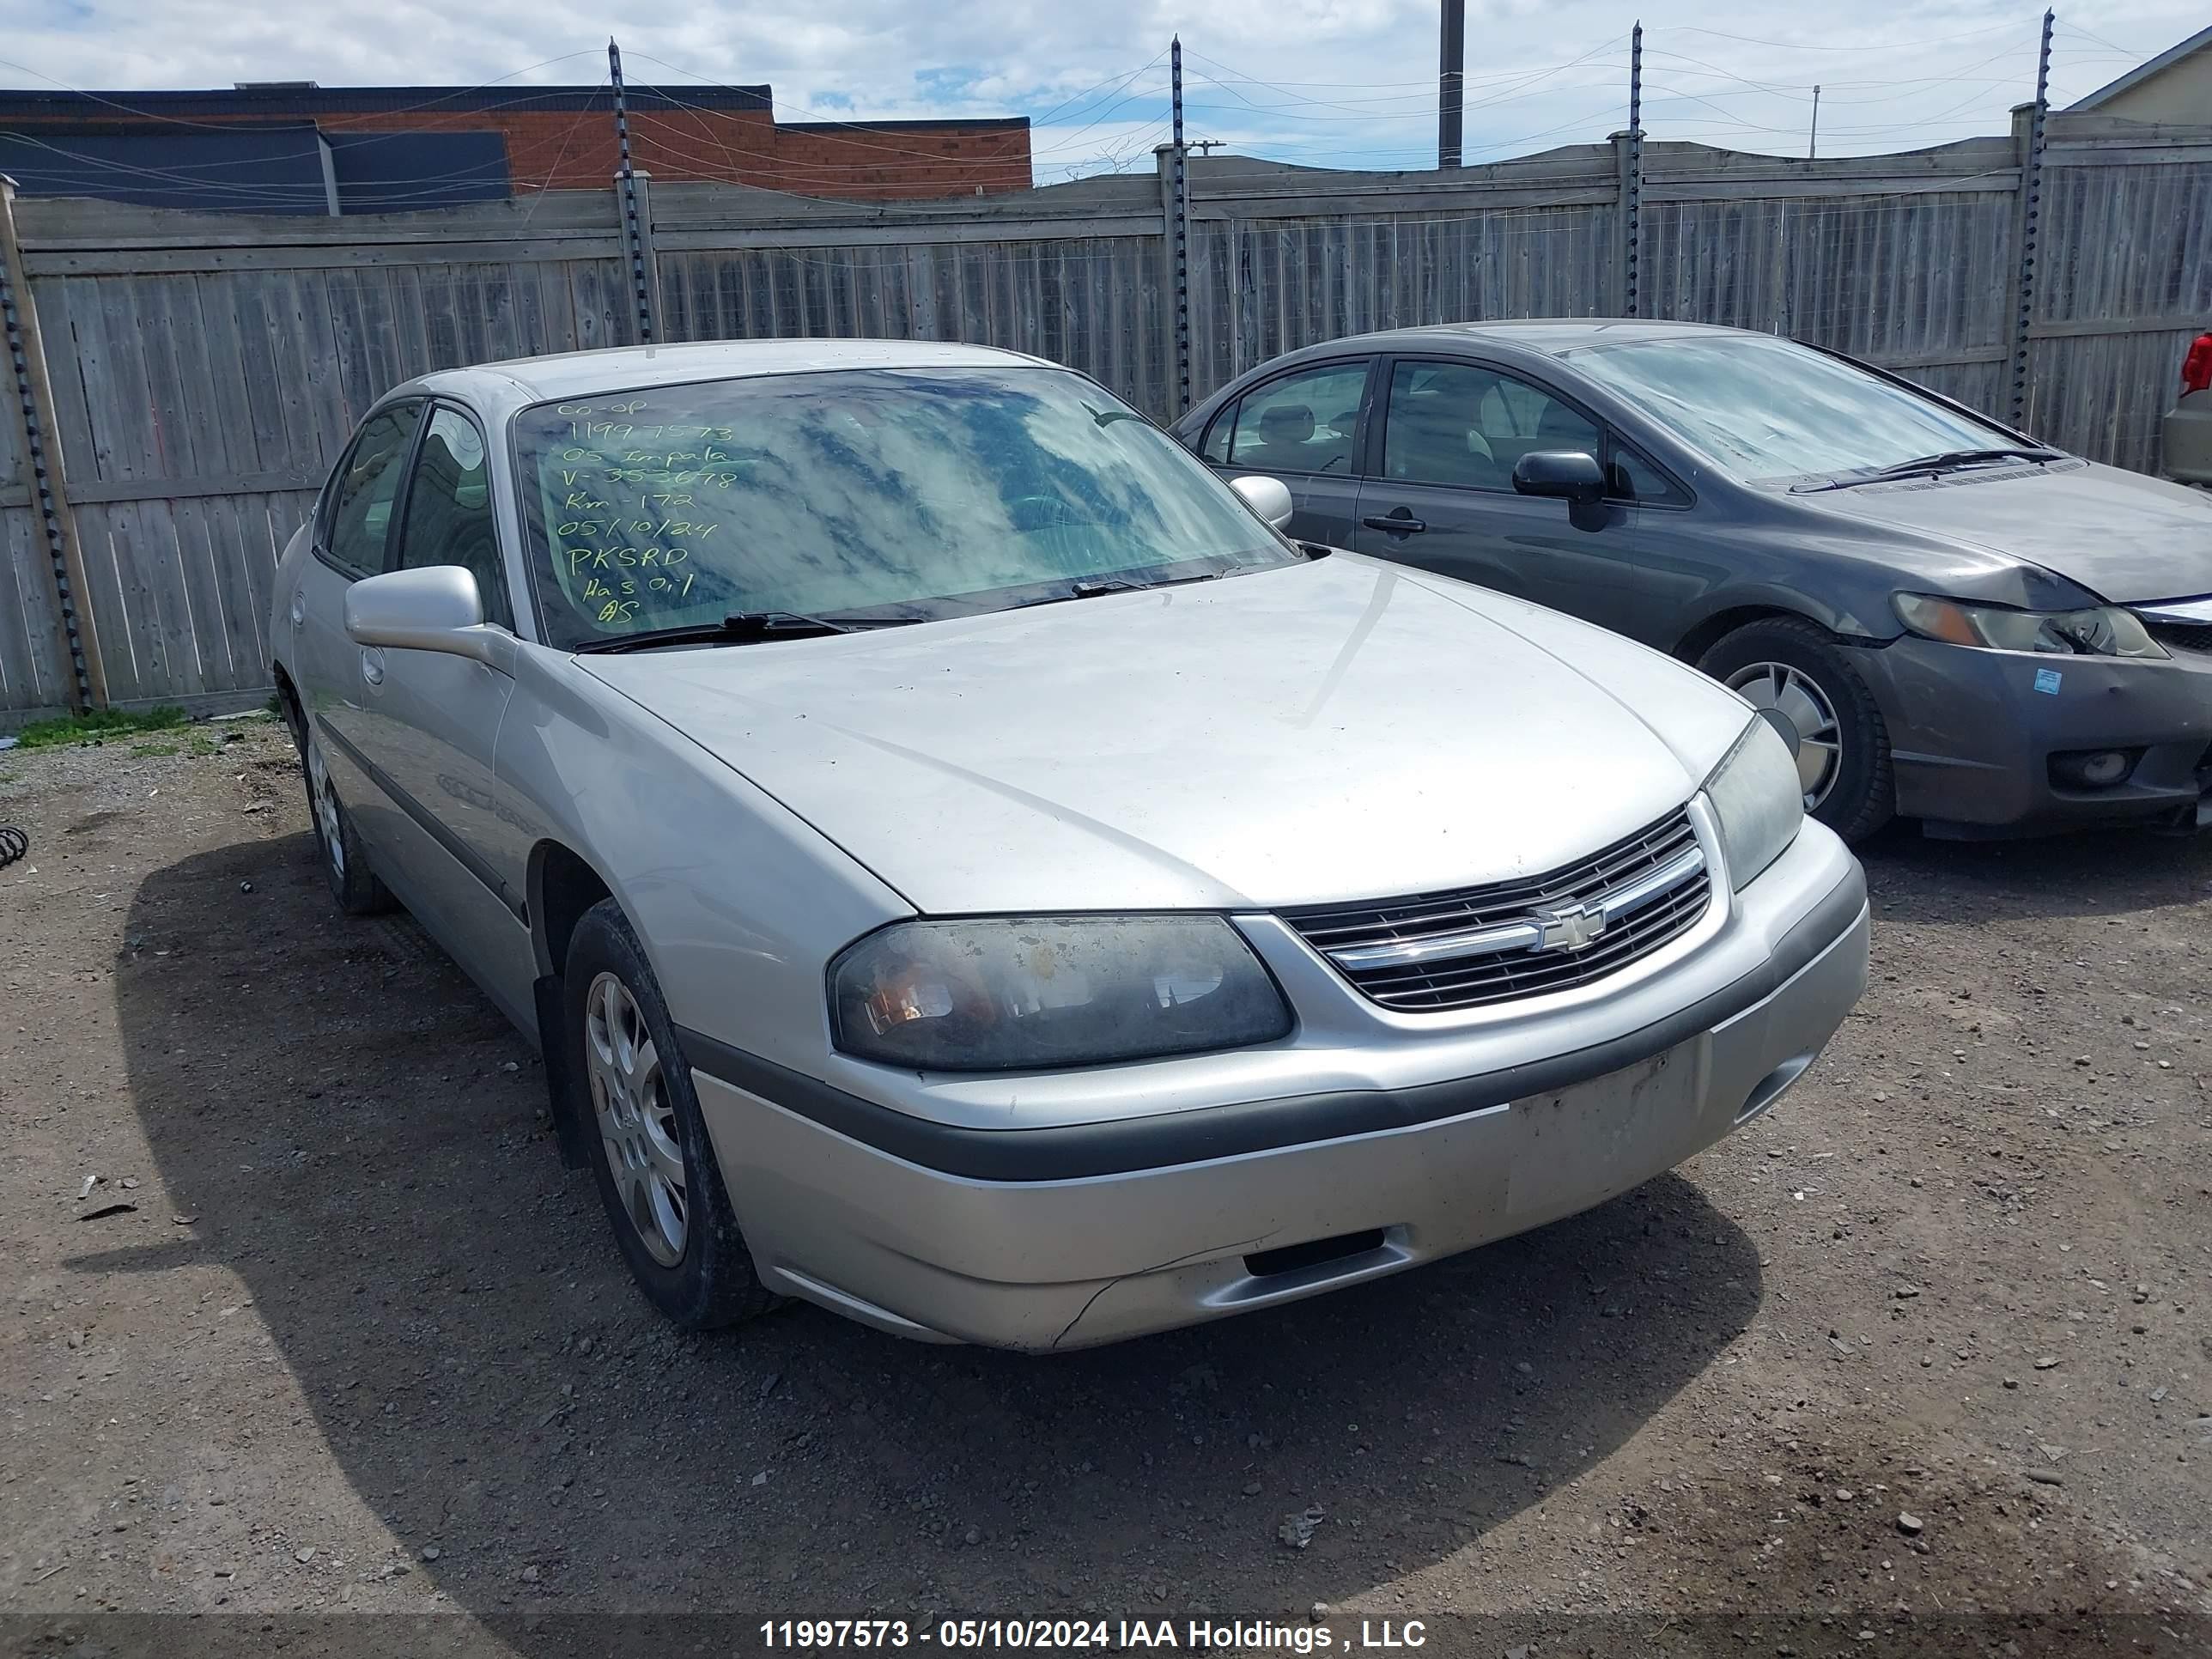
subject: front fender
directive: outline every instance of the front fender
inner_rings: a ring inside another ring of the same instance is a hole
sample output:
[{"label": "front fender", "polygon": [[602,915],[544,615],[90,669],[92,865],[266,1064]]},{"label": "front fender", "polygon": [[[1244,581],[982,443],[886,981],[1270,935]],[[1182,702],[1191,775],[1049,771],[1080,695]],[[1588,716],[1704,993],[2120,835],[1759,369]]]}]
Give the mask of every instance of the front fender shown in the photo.
[{"label": "front fender", "polygon": [[502,871],[518,891],[527,891],[532,854],[549,840],[563,845],[597,871],[629,918],[653,966],[676,1024],[708,1032],[811,1075],[819,1075],[830,1041],[823,972],[835,952],[858,935],[914,912],[911,905],[848,854],[717,757],[558,653],[527,645],[518,653],[516,695],[501,731],[496,768],[514,810],[503,821]]}]

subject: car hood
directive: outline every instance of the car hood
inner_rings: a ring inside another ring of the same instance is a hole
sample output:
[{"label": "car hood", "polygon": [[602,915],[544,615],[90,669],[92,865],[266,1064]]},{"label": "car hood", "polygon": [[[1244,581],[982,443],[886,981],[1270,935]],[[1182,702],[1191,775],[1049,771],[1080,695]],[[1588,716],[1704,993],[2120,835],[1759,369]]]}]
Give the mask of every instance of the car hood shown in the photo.
[{"label": "car hood", "polygon": [[926,913],[1261,907],[1424,892],[1534,873],[1576,859],[1649,823],[1685,802],[1745,726],[1747,709],[1730,692],[1645,648],[1549,611],[1455,582],[1342,554],[1282,569],[877,632],[738,647],[577,657],[579,666],[658,714],[802,817]]},{"label": "car hood", "polygon": [[2038,564],[2118,605],[2212,593],[2212,495],[2100,464],[1959,472],[1942,478],[1825,491],[1797,499],[1850,519],[1935,536]]}]

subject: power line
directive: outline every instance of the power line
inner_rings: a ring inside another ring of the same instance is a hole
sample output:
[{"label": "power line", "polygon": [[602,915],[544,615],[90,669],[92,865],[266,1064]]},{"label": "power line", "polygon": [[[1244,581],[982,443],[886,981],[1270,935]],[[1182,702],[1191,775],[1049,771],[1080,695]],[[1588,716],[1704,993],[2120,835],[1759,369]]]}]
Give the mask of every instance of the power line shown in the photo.
[{"label": "power line", "polygon": [[1954,35],[1909,42],[1879,42],[1863,46],[1846,46],[1778,41],[1753,38],[1696,26],[1677,25],[1655,26],[1651,33],[1693,33],[1776,49],[1866,53],[1911,51],[1984,36],[2019,27],[2014,23],[2002,23]]}]

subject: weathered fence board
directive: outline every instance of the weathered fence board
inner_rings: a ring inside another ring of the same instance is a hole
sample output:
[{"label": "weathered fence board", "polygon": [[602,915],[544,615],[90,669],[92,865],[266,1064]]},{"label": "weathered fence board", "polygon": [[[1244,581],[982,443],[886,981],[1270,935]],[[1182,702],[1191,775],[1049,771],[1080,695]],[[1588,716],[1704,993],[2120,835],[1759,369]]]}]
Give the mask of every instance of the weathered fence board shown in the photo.
[{"label": "weathered fence board", "polygon": [[[112,702],[238,704],[264,687],[273,562],[358,418],[386,388],[418,373],[469,362],[631,343],[637,322],[611,190],[426,212],[329,220],[173,213],[95,202],[17,202],[24,270],[45,331],[58,434],[85,563],[87,623],[102,644]],[[662,339],[876,337],[971,341],[1025,351],[1085,370],[1158,418],[1175,414],[1174,307],[1160,178],[1113,177],[972,202],[841,204],[710,185],[656,185],[650,194]],[[2008,387],[2021,148],[2018,133],[1901,155],[1809,162],[1660,143],[1645,145],[1638,280],[1643,313],[1788,333],[1857,354],[1979,407],[2002,409]],[[1189,255],[1193,395],[1279,352],[1358,332],[1428,322],[1617,312],[1626,243],[1619,148],[1586,145],[1456,173],[1341,173],[1224,157],[1193,161]],[[2030,428],[2094,458],[2148,471],[2175,367],[2190,334],[2212,318],[2212,131],[2053,118],[2029,350]],[[9,421],[0,428],[0,723],[67,702],[49,559]]]}]

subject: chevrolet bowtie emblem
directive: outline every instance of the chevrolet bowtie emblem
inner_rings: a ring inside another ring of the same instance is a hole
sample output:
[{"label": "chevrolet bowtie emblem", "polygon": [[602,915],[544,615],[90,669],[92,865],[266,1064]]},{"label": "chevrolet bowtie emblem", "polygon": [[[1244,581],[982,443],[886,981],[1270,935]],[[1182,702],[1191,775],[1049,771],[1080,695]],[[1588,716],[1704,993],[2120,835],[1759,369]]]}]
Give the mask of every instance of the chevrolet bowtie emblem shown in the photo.
[{"label": "chevrolet bowtie emblem", "polygon": [[1537,950],[1577,952],[1589,948],[1607,929],[1608,921],[1601,910],[1578,906],[1539,914],[1535,919],[1542,933]]}]

